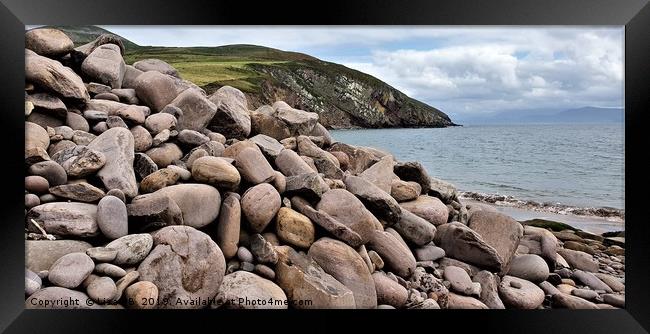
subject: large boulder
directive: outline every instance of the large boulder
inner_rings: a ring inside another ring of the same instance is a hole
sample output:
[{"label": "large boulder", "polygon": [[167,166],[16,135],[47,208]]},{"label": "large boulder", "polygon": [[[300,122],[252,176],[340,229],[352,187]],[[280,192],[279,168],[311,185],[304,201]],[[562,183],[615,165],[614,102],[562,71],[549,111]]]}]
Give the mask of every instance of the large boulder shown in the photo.
[{"label": "large boulder", "polygon": [[287,149],[283,149],[278,155],[275,159],[275,163],[279,170],[286,176],[294,176],[302,174],[313,173],[313,169],[294,151]]},{"label": "large boulder", "polygon": [[134,81],[134,86],[138,99],[147,106],[151,108],[152,112],[157,112],[170,103],[178,96],[179,92],[173,79],[169,76],[156,71],[148,71],[139,75]]},{"label": "large boulder", "polygon": [[374,280],[377,298],[377,303],[380,304],[390,305],[396,308],[401,308],[405,306],[408,300],[409,293],[407,289],[394,280],[388,277],[384,272],[377,271],[372,274],[373,281]]},{"label": "large boulder", "polygon": [[25,240],[25,266],[30,270],[37,273],[44,270],[49,270],[53,263],[61,257],[67,254],[79,252],[84,252],[93,246],[85,241],[71,240]]},{"label": "large boulder", "polygon": [[219,89],[208,98],[217,108],[216,112],[209,125],[209,129],[222,134],[229,138],[247,138],[251,132],[251,120],[247,105],[246,98],[242,92],[230,86],[224,86]]},{"label": "large boulder", "polygon": [[391,188],[392,180],[396,178],[395,174],[393,172],[393,167],[395,162],[392,156],[388,155],[383,157],[377,162],[373,164],[362,172],[359,176],[369,181],[385,192],[390,194]]},{"label": "large boulder", "polygon": [[49,269],[48,280],[55,285],[66,288],[77,288],[91,273],[95,266],[93,260],[83,252],[77,252],[64,255],[54,262]]},{"label": "large boulder", "polygon": [[344,153],[348,156],[349,162],[347,170],[354,174],[358,174],[364,171],[379,160],[368,148],[360,146],[355,146],[339,142],[332,144],[329,150],[331,152],[339,151]]},{"label": "large boulder", "polygon": [[218,294],[225,272],[225,260],[221,251],[217,245],[208,235],[189,226],[169,226],[161,229],[153,234],[154,248],[139,266],[137,270],[140,274],[140,279],[154,283],[159,289],[159,298],[166,299],[173,302],[160,306],[164,308],[171,308],[194,309],[207,307],[206,302]]},{"label": "large boulder", "polygon": [[447,256],[486,268],[498,271],[502,268],[503,260],[494,248],[486,243],[479,234],[461,223],[455,222],[441,225],[437,228],[434,239],[435,244],[444,249]]},{"label": "large boulder", "polygon": [[220,188],[231,190],[236,189],[242,179],[237,168],[223,158],[219,157],[205,156],[197,159],[192,163],[192,169],[191,167],[192,176],[196,181],[210,184]]},{"label": "large boulder", "polygon": [[153,240],[151,235],[146,233],[140,234],[130,234],[114,240],[106,245],[105,247],[109,249],[114,249],[117,253],[115,258],[112,262],[117,265],[124,266],[132,266],[142,262],[152,249],[153,245]]},{"label": "large boulder", "polygon": [[252,273],[244,271],[238,271],[224,276],[216,300],[217,304],[223,304],[226,309],[288,309],[287,298],[283,290],[273,282],[269,280]]},{"label": "large boulder", "polygon": [[206,127],[216,113],[217,111],[217,106],[209,100],[202,94],[198,91],[194,89],[186,89],[177,96],[170,104],[181,109],[182,113],[178,120],[178,126],[179,130],[187,129],[192,130],[201,131],[206,128]]},{"label": "large boulder", "polygon": [[64,66],[59,62],[39,55],[30,50],[25,49],[25,79],[49,91],[56,93],[65,98],[81,101],[88,101],[90,98],[87,90],[81,78],[71,69]]},{"label": "large boulder", "polygon": [[545,296],[544,291],[532,282],[511,276],[504,276],[501,281],[498,287],[499,295],[506,306],[510,308],[521,309],[536,309],[543,303]]},{"label": "large boulder", "polygon": [[262,183],[248,189],[243,195],[241,201],[241,205],[242,213],[246,218],[252,231],[255,233],[261,233],[276,215],[281,205],[281,199],[279,194],[273,186],[267,183]]},{"label": "large boulder", "polygon": [[238,249],[241,226],[241,208],[239,195],[234,193],[227,193],[224,197],[220,211],[219,220],[217,226],[215,241],[223,252],[225,258],[228,259],[234,257]]},{"label": "large boulder", "polygon": [[119,46],[112,44],[106,44],[97,48],[89,54],[83,62],[81,66],[82,73],[94,81],[105,84],[113,88],[121,88],[122,83],[125,71],[125,64],[121,54]]},{"label": "large boulder", "polygon": [[200,228],[209,224],[215,220],[219,214],[221,202],[221,197],[217,189],[209,185],[188,183],[174,185],[162,188],[150,194],[142,195],[133,199],[134,204],[144,200],[150,200],[150,198],[163,197],[168,197],[176,203],[181,210],[184,224],[196,228]]},{"label": "large boulder", "polygon": [[422,192],[424,194],[428,193],[428,192],[431,187],[431,180],[426,170],[422,164],[418,162],[400,162],[395,164],[394,168],[394,172],[401,180],[418,182],[421,186]]},{"label": "large boulder", "polygon": [[281,207],[276,217],[276,223],[277,235],[280,240],[291,245],[302,248],[309,248],[314,241],[315,235],[315,229],[314,225],[308,217],[287,207]]},{"label": "large boulder", "polygon": [[560,256],[562,256],[571,267],[577,269],[595,273],[598,272],[599,266],[598,261],[595,260],[592,255],[584,252],[567,249],[563,248],[559,248],[557,252]]},{"label": "large boulder", "polygon": [[497,212],[483,211],[479,211],[471,215],[468,225],[472,230],[479,234],[485,242],[496,250],[501,260],[501,270],[505,270],[518,247],[519,241],[523,235],[523,227],[521,224],[510,217]]},{"label": "large boulder", "polygon": [[364,244],[369,241],[372,233],[379,223],[372,213],[365,208],[362,202],[351,193],[343,189],[333,189],[324,193],[316,206],[316,210],[323,211],[336,220],[359,234]]},{"label": "large boulder", "polygon": [[344,182],[347,190],[359,198],[371,212],[375,213],[379,217],[390,223],[394,223],[400,220],[402,210],[400,206],[394,198],[371,182],[364,178],[350,175],[344,177]]},{"label": "large boulder", "polygon": [[134,197],[138,192],[138,188],[133,168],[134,156],[134,140],[133,136],[129,130],[124,128],[113,128],[103,132],[88,145],[88,148],[98,151],[104,154],[106,158],[106,163],[97,174],[104,184],[107,189],[119,189],[128,197]]},{"label": "large boulder", "polygon": [[418,246],[423,246],[429,243],[434,238],[436,230],[435,226],[422,218],[402,208],[399,220],[391,226],[394,229],[399,232],[400,235],[409,242]]},{"label": "large boulder", "polygon": [[283,121],[292,136],[305,135],[309,135],[315,126],[318,120],[318,114],[313,112],[308,112],[297,109],[291,107],[283,101],[278,101],[273,104],[274,111],[273,116]]},{"label": "large boulder", "polygon": [[64,55],[72,51],[74,47],[73,41],[64,33],[58,29],[50,28],[38,28],[36,29],[31,29],[25,33],[25,47],[35,52],[40,55],[48,57],[55,57]]},{"label": "large boulder", "polygon": [[331,309],[335,308],[352,309],[356,306],[353,292],[344,285],[322,269],[313,259],[303,253],[299,253],[287,246],[275,247],[278,251],[279,259],[276,268],[276,282],[285,292],[292,305],[297,308],[312,309]]},{"label": "large boulder", "polygon": [[369,249],[373,250],[379,254],[388,268],[396,274],[404,278],[408,278],[414,273],[416,265],[416,260],[409,248],[388,232],[383,231],[373,230],[371,233],[370,239],[367,245]]},{"label": "large boulder", "polygon": [[432,224],[438,226],[447,223],[449,212],[447,206],[438,199],[439,198],[423,195],[412,201],[402,202],[399,204],[402,208],[428,221]]},{"label": "large boulder", "polygon": [[361,256],[352,248],[346,244],[340,241],[325,237],[320,239],[310,246],[308,253],[320,266],[326,272],[331,275],[353,292],[355,303],[357,309],[370,308],[375,308],[377,305],[377,297],[373,280],[370,272]]},{"label": "large boulder", "polygon": [[90,42],[75,48],[75,51],[79,52],[85,56],[87,56],[93,52],[97,48],[101,46],[107,44],[111,44],[116,45],[120,48],[120,52],[123,56],[125,49],[123,43],[120,37],[116,35],[106,33],[108,34],[102,34],[94,40]]},{"label": "large boulder", "polygon": [[27,225],[29,230],[33,232],[41,232],[31,221],[32,219],[38,223],[47,233],[63,236],[80,237],[93,237],[99,235],[99,230],[96,217],[97,213],[97,206],[93,204],[70,202],[52,202],[39,205],[31,209],[27,214]]},{"label": "large boulder", "polygon": [[133,67],[143,72],[152,71],[156,71],[165,74],[180,78],[177,70],[169,64],[161,60],[157,59],[144,59],[133,63]]},{"label": "large boulder", "polygon": [[539,283],[546,280],[549,275],[549,269],[547,263],[540,256],[532,254],[516,255],[511,261],[509,266],[508,275],[524,279],[535,283]]}]

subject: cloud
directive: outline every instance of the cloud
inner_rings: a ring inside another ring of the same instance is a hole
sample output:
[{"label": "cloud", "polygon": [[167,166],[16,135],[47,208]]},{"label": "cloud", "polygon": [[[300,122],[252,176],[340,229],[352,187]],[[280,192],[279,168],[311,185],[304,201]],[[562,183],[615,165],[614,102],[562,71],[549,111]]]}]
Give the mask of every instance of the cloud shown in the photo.
[{"label": "cloud", "polygon": [[591,105],[595,106],[618,107],[623,106],[623,27],[382,27],[274,27],[156,26],[131,27],[127,26],[102,26],[141,45],[182,46],[213,46],[229,44],[257,44],[280,49],[307,53],[325,60],[334,61],[375,76],[414,97],[453,115],[470,115],[500,111],[551,108],[562,109]]}]

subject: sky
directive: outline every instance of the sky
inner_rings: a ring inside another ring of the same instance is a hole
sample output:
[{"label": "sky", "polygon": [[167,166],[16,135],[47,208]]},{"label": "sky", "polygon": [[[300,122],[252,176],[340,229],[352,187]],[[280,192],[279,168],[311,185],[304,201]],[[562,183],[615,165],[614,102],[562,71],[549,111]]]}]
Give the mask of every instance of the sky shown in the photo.
[{"label": "sky", "polygon": [[624,68],[623,63],[624,27],[438,27],[371,26],[367,27],[274,27],[255,26],[245,27],[195,26],[100,26],[140,45],[169,46],[215,46],[231,44],[252,44],[308,54],[324,60],[339,63],[372,75],[413,97],[441,110],[455,120],[502,112],[532,112],[546,109],[562,110],[586,106],[609,107],[620,107],[624,105],[623,96]]}]

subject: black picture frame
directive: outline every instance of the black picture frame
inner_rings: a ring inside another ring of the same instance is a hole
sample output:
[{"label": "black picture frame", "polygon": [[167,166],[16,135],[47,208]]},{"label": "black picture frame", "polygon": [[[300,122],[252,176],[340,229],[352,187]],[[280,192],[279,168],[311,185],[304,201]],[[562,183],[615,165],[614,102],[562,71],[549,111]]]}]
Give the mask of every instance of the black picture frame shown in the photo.
[{"label": "black picture frame", "polygon": [[[261,330],[334,331],[351,327],[353,321],[366,331],[396,326],[398,331],[414,331],[416,326],[428,331],[480,330],[485,332],[546,333],[644,333],[650,328],[648,279],[650,275],[648,241],[650,237],[643,193],[648,177],[642,160],[647,149],[646,123],[650,90],[650,7],[647,0],[561,0],[435,1],[413,0],[407,2],[389,1],[341,1],[285,3],[278,2],[196,1],[94,1],[72,0],[45,1],[25,0],[0,0],[1,47],[0,52],[2,135],[2,217],[0,224],[0,329],[10,333],[69,332],[134,332],[135,325],[149,331],[180,324],[184,331],[201,330],[218,331],[231,326],[248,331],[256,327]],[[457,310],[421,311],[341,311],[331,310],[315,312],[293,310],[285,312],[179,311],[156,310],[140,312],[116,310],[107,311],[24,310],[24,253],[22,188],[23,166],[19,156],[24,145],[24,120],[22,115],[24,96],[24,26],[38,24],[90,25],[95,24],[128,25],[152,24],[159,25],[268,25],[599,25],[625,26],[625,190],[627,243],[626,250],[626,310],[608,310],[465,311]]]}]

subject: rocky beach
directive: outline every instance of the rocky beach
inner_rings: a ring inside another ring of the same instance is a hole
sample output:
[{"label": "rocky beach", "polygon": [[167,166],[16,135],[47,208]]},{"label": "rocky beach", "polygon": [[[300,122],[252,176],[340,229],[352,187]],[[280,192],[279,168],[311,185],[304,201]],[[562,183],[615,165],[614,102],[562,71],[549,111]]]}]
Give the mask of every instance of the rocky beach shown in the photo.
[{"label": "rocky beach", "polygon": [[321,119],[325,116],[279,100],[251,111],[245,92],[226,85],[208,95],[204,89],[182,78],[174,67],[159,59],[147,59],[128,64],[124,61],[125,45],[117,36],[106,34],[76,48],[70,37],[58,29],[38,28],[25,32],[25,308],[154,309],[244,308],[513,309],[603,309],[625,307],[625,236],[617,233],[594,234],[552,221],[530,220],[520,222],[484,204],[466,201],[451,183],[431,177],[418,161],[397,161],[391,152],[334,141]]}]

